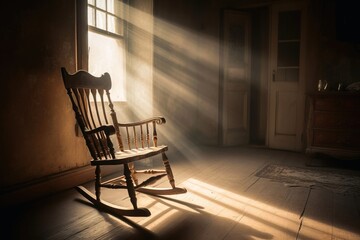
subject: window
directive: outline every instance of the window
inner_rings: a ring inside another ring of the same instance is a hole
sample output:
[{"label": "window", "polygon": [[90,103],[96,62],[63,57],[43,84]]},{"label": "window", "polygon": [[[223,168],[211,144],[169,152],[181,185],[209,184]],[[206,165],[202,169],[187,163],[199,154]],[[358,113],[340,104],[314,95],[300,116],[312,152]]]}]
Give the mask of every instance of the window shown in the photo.
[{"label": "window", "polygon": [[123,22],[125,6],[122,1],[116,0],[88,0],[88,42],[89,72],[96,76],[99,76],[105,72],[107,72],[111,75],[112,83],[111,96],[113,101],[126,101],[125,88],[125,60],[124,21]]},{"label": "window", "polygon": [[277,76],[276,81],[291,82],[299,82],[300,55],[301,23],[301,11],[296,10],[294,11],[284,11],[279,13],[278,34],[278,48],[277,59],[278,63],[277,72]]}]

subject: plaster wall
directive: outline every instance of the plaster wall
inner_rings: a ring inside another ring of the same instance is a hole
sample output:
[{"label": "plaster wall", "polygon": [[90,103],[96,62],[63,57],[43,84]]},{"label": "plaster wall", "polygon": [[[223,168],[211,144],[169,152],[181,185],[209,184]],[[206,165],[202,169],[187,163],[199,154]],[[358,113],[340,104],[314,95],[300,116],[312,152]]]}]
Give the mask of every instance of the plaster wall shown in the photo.
[{"label": "plaster wall", "polygon": [[74,116],[61,78],[60,67],[64,66],[70,71],[75,71],[75,1],[67,1],[55,0],[53,1],[9,1],[4,5],[1,22],[8,25],[3,29],[0,41],[1,45],[2,91],[0,104],[2,111],[0,128],[1,133],[0,187],[4,188],[89,164],[82,138],[75,137],[75,125]]}]

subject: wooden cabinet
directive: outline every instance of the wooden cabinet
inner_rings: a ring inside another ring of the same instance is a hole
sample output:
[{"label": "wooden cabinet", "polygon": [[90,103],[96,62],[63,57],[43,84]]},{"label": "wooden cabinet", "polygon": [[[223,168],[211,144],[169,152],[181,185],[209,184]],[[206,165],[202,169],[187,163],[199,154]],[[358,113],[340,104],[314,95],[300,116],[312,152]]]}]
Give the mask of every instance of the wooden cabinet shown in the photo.
[{"label": "wooden cabinet", "polygon": [[306,152],[309,154],[323,153],[337,158],[350,159],[360,159],[360,92],[323,92],[310,95],[309,98],[309,111],[307,133],[307,145]]}]

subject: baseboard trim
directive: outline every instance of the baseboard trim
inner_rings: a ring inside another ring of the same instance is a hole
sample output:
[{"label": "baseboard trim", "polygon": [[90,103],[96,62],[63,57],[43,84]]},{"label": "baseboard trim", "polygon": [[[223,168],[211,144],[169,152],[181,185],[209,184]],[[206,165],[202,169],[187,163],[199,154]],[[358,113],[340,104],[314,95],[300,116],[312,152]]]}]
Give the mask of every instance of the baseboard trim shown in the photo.
[{"label": "baseboard trim", "polygon": [[[70,170],[49,176],[48,176],[32,181],[15,185],[16,186],[9,187],[1,191],[0,196],[0,206],[5,207],[15,205],[30,201],[65,190],[69,189],[87,182],[94,180],[94,173],[95,167],[89,165],[86,166]],[[102,176],[113,174],[120,169],[102,167]]]}]

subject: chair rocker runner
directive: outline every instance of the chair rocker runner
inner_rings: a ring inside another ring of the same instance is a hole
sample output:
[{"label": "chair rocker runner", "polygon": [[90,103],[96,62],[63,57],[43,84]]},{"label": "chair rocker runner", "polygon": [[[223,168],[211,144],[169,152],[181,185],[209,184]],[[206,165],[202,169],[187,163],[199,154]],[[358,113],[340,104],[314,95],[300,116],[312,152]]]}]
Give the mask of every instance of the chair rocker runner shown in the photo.
[{"label": "chair rocker runner", "polygon": [[[135,191],[155,195],[165,195],[185,193],[186,189],[176,187],[174,177],[166,153],[168,147],[164,145],[158,146],[157,126],[166,122],[164,117],[156,117],[132,123],[118,123],[113,104],[110,97],[111,81],[110,75],[107,72],[100,77],[95,77],[85,71],[79,71],[73,74],[69,74],[65,68],[61,68],[62,77],[74,111],[77,123],[80,128],[92,158],[91,165],[95,167],[95,195],[82,186],[78,186],[77,189],[81,194],[101,210],[117,215],[136,216],[150,216],[150,211],[145,208],[138,208],[136,195]],[[114,189],[127,189],[133,209],[124,209],[100,199],[102,187]],[[146,159],[157,155],[161,155],[164,167],[162,170],[136,170],[134,162]],[[123,175],[104,182],[101,179],[101,165],[123,165],[124,172]],[[148,187],[166,175],[167,176],[171,187],[167,188]],[[139,183],[138,175],[150,174],[152,177],[146,177],[144,181]],[[110,114],[111,123],[109,123],[107,113]],[[114,138],[118,145],[113,145]],[[105,105],[105,97],[108,101]]]}]

